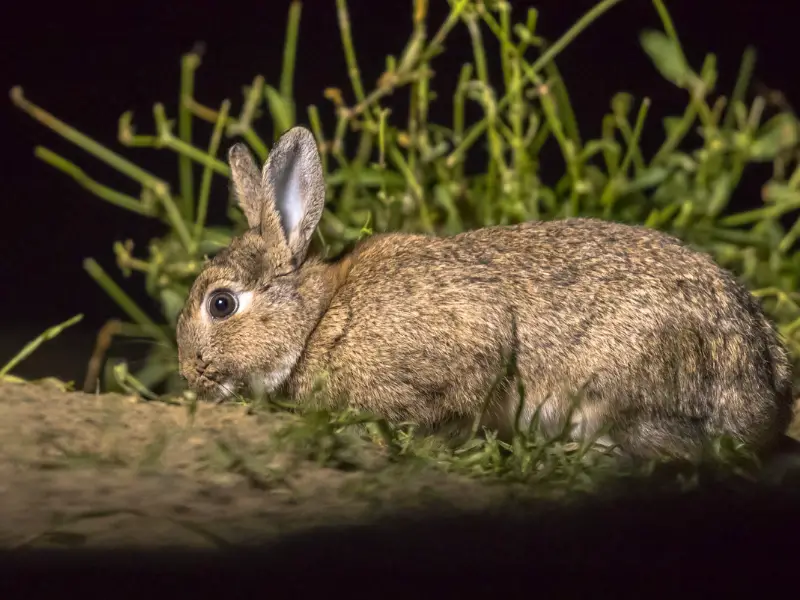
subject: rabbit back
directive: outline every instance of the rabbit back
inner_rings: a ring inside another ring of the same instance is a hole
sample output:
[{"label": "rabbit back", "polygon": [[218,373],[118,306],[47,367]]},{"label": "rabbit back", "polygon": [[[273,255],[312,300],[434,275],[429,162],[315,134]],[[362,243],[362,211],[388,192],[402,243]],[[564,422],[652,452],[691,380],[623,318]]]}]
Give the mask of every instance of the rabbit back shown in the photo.
[{"label": "rabbit back", "polygon": [[[309,394],[320,371],[326,374],[325,396],[330,403],[339,400],[397,421],[410,420],[434,429],[449,423],[468,423],[485,409],[484,424],[507,433],[520,400],[514,379],[502,376],[510,353],[516,355],[517,371],[524,384],[523,424],[537,412],[542,426],[554,432],[569,424],[579,438],[607,429],[607,440],[638,454],[692,454],[711,436],[726,434],[745,442],[766,443],[784,430],[791,416],[791,378],[787,353],[754,297],[706,254],[693,251],[678,240],[657,231],[591,219],[569,219],[480,229],[449,237],[396,234],[376,235],[364,241],[347,259],[344,280],[310,338],[287,387],[297,396]],[[581,402],[566,424],[576,392]]]}]

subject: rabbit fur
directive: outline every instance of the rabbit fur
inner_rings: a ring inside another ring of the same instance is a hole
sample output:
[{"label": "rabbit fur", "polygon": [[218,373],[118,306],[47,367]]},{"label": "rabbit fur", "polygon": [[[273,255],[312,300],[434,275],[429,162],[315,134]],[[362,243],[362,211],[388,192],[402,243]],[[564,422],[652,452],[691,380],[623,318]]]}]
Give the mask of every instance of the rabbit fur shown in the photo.
[{"label": "rabbit fur", "polygon": [[[206,399],[223,399],[250,384],[300,400],[311,398],[331,408],[349,406],[374,413],[394,422],[412,421],[431,431],[468,430],[474,419],[506,436],[511,432],[520,398],[514,374],[504,369],[511,354],[516,357],[516,374],[524,384],[522,426],[536,415],[540,425],[553,434],[569,426],[576,441],[596,436],[635,457],[695,457],[713,437],[724,435],[761,449],[775,443],[790,423],[792,398],[790,361],[786,350],[755,298],[712,258],[659,231],[594,219],[580,218],[489,227],[444,237],[399,233],[375,234],[359,242],[353,251],[332,263],[306,254],[322,213],[327,189],[313,134],[297,126],[276,141],[262,172],[242,143],[228,151],[234,192],[251,228],[211,259],[196,279],[177,323],[180,371],[190,386]],[[224,289],[236,310],[220,319],[211,315],[209,299]]]}]

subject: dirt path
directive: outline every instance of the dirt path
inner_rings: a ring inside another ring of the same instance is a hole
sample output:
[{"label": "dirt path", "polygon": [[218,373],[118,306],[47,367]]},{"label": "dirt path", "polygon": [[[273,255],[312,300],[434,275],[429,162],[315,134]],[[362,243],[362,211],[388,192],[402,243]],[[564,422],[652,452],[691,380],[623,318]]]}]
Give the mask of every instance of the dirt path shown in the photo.
[{"label": "dirt path", "polygon": [[275,442],[288,414],[248,414],[246,407],[199,405],[192,420],[188,408],[118,396],[69,393],[41,384],[1,384],[0,389],[0,547],[40,546],[132,546],[147,545],[214,546],[262,541],[295,529],[319,524],[358,522],[389,511],[436,503],[475,510],[490,504],[503,494],[503,490],[422,467],[389,465],[377,446],[355,444],[349,449],[351,469],[324,468]]},{"label": "dirt path", "polygon": [[397,512],[434,508],[486,511],[519,490],[507,483],[494,485],[432,469],[428,464],[391,464],[376,445],[360,442],[338,449],[339,468],[325,467],[307,458],[308,444],[287,444],[281,435],[291,415],[250,411],[241,406],[198,405],[193,418],[188,408],[115,395],[69,394],[47,384],[0,384],[0,547],[151,547],[155,546],[214,547],[262,542],[316,525],[359,523]]}]

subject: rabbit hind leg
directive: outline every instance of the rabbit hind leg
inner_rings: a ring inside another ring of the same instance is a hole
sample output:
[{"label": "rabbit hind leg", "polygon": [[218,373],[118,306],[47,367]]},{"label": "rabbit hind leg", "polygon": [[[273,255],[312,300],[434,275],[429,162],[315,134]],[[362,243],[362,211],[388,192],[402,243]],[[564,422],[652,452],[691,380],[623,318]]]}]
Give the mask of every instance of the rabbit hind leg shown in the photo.
[{"label": "rabbit hind leg", "polygon": [[608,419],[607,403],[598,395],[591,393],[580,395],[573,391],[561,389],[556,393],[540,393],[538,398],[527,397],[516,422],[520,400],[519,396],[511,396],[507,405],[506,418],[510,426],[516,425],[522,431],[536,430],[547,438],[559,437],[565,440],[580,442],[590,442],[595,446],[610,447],[615,445],[615,441],[604,432]]},{"label": "rabbit hind leg", "polygon": [[696,461],[702,457],[706,449],[709,439],[706,433],[705,423],[701,420],[683,416],[677,416],[653,418],[643,415],[638,415],[633,418],[619,420],[610,428],[609,437],[628,455],[643,459],[672,459]]}]

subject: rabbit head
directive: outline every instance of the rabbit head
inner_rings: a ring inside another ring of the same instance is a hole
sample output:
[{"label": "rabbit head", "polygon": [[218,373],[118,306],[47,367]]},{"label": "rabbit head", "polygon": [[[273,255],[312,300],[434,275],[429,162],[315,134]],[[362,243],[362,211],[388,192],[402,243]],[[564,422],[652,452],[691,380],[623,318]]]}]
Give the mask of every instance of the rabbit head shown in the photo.
[{"label": "rabbit head", "polygon": [[210,260],[194,282],[177,324],[177,336],[180,372],[200,397],[221,400],[247,384],[257,384],[272,392],[286,379],[302,351],[305,339],[320,312],[319,303],[324,296],[324,279],[314,267],[316,260],[306,260],[311,238],[322,214],[325,198],[324,176],[314,136],[307,129],[296,127],[285,133],[274,146],[261,172],[246,147],[239,143],[230,148],[228,155],[235,195],[250,228]]}]

